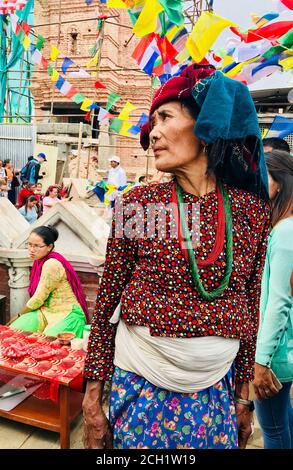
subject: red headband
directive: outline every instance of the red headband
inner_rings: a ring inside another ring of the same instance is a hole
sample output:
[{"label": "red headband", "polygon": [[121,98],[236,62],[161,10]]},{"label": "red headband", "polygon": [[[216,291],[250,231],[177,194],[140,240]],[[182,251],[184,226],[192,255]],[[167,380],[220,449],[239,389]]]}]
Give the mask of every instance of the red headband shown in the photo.
[{"label": "red headband", "polygon": [[192,96],[192,90],[195,84],[202,79],[211,75],[215,72],[215,68],[211,65],[203,65],[194,63],[183,70],[179,76],[173,77],[166,81],[155,93],[149,113],[149,121],[141,127],[140,142],[144,150],[147,150],[150,144],[149,139],[149,134],[151,129],[150,124],[150,119],[155,110],[163,104],[172,101],[179,101]]}]

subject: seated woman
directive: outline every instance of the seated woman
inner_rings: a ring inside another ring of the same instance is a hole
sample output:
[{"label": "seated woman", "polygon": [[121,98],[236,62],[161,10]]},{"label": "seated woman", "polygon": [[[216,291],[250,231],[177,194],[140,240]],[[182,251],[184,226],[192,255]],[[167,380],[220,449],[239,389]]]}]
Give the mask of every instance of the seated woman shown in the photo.
[{"label": "seated woman", "polygon": [[59,235],[57,230],[53,226],[40,226],[34,229],[31,233],[28,240],[28,248],[29,256],[34,260],[30,278],[29,293],[31,297],[17,319],[10,326],[27,331],[43,333],[54,336],[61,332],[68,331],[74,332],[80,339],[83,335],[83,330],[86,323],[89,322],[89,314],[85,298],[81,284],[76,273],[70,263],[60,254],[54,251],[54,244]]}]

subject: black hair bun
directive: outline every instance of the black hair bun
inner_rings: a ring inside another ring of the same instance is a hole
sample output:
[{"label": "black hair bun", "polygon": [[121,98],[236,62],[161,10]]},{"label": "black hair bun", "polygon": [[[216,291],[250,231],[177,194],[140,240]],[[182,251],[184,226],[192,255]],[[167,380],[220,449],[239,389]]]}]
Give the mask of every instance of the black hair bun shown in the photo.
[{"label": "black hair bun", "polygon": [[53,237],[54,241],[55,242],[58,238],[59,237],[59,233],[57,229],[53,226],[49,225],[47,225],[47,227],[50,231]]}]

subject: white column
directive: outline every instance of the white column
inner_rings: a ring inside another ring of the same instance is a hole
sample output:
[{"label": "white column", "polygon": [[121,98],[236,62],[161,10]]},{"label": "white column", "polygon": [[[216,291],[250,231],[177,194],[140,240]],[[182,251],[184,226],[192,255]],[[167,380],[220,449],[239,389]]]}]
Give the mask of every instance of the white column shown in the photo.
[{"label": "white column", "polygon": [[8,269],[9,275],[9,279],[8,284],[10,288],[10,313],[11,317],[12,317],[19,313],[25,306],[29,298],[28,290],[30,270],[29,267],[17,267],[13,266]]}]

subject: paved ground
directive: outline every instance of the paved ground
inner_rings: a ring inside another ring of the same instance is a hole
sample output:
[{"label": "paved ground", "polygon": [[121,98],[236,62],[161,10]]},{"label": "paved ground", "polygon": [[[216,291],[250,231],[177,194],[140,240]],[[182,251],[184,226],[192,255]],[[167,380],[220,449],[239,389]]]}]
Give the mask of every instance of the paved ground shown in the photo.
[{"label": "paved ground", "polygon": [[[0,418],[0,449],[55,449],[59,448],[59,439],[57,434],[52,432],[39,429],[19,423],[12,422],[2,418]],[[82,418],[81,416],[77,418],[73,424],[71,434],[71,448],[78,449],[83,448],[82,441]],[[248,448],[263,448],[261,433],[257,423],[256,422],[254,434],[249,443]]]}]

